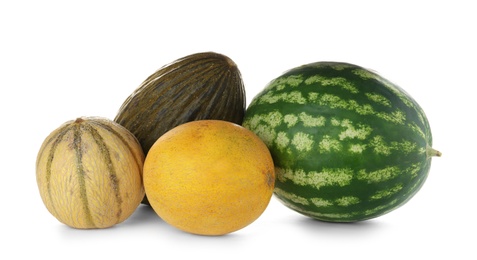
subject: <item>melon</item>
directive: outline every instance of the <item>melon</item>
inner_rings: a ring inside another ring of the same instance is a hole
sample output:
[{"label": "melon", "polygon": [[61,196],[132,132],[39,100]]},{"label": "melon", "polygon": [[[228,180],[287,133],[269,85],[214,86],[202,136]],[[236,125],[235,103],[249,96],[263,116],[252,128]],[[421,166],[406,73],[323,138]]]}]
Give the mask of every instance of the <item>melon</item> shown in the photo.
[{"label": "melon", "polygon": [[145,193],[142,181],[142,173],[145,157],[141,147],[135,136],[122,126],[109,119],[97,117],[81,117],[73,120],[66,122],[50,133],[43,142],[37,156],[36,167],[36,179],[42,200],[48,211],[62,223],[74,228],[83,229],[106,228],[122,222],[131,216],[140,203]]},{"label": "melon", "polygon": [[145,154],[160,136],[174,127],[187,122],[206,119],[223,120],[238,124],[242,123],[246,104],[245,90],[239,69],[232,59],[222,54],[211,52],[205,52],[188,55],[165,65],[147,78],[122,104],[114,120],[132,132],[138,139]]},{"label": "melon", "polygon": [[277,179],[274,192],[275,196],[287,207],[306,216],[324,221],[337,222],[354,222],[375,218],[392,211],[408,202],[423,186],[430,170],[432,158],[442,153],[432,148],[432,137],[430,125],[424,111],[414,98],[402,88],[373,71],[353,64],[338,62],[315,62],[291,69],[273,80],[259,93],[254,97],[246,111],[243,125],[259,136],[270,150],[275,163]]}]

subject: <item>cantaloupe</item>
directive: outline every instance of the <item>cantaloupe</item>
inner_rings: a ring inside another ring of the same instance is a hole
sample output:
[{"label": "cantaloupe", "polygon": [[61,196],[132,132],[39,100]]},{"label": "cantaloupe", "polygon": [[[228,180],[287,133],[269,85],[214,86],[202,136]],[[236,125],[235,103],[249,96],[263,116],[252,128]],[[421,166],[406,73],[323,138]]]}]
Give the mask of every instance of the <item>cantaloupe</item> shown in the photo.
[{"label": "cantaloupe", "polygon": [[124,221],[135,211],[145,194],[142,182],[143,161],[145,157],[138,141],[128,130],[111,120],[97,117],[82,117],[67,122],[56,129],[45,139],[38,153],[36,164],[36,179],[41,197],[48,211],[61,222],[71,227],[80,229],[107,228]]}]

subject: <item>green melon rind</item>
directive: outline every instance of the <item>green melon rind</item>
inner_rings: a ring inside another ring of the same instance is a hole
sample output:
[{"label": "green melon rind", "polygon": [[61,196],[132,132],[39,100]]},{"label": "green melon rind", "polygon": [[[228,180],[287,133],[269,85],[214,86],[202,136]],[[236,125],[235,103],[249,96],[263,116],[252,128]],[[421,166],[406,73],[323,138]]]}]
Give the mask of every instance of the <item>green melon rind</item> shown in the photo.
[{"label": "green melon rind", "polygon": [[431,155],[441,155],[432,148],[432,138],[429,123],[424,112],[417,102],[405,91],[377,74],[371,71],[352,64],[332,62],[318,62],[293,69],[272,81],[252,100],[245,114],[243,125],[258,135],[269,147],[275,162],[277,174],[275,194],[277,198],[290,208],[305,215],[325,221],[342,222],[351,222],[374,218],[387,213],[406,203],[421,188],[427,177],[431,162]]}]

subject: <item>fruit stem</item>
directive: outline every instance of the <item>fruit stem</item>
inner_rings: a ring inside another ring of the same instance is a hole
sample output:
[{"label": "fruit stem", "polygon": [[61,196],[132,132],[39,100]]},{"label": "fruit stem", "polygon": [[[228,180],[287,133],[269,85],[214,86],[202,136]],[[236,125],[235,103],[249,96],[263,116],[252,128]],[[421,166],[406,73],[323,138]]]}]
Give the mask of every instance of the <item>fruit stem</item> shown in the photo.
[{"label": "fruit stem", "polygon": [[81,123],[85,120],[81,117],[78,117],[75,121],[74,123]]},{"label": "fruit stem", "polygon": [[236,63],[231,59],[227,57],[226,58],[227,64],[231,67],[229,68],[233,68],[237,67]]},{"label": "fruit stem", "polygon": [[435,157],[433,156],[440,157],[442,156],[442,153],[440,151],[436,150],[431,147],[428,147],[427,150],[427,155],[430,157]]}]

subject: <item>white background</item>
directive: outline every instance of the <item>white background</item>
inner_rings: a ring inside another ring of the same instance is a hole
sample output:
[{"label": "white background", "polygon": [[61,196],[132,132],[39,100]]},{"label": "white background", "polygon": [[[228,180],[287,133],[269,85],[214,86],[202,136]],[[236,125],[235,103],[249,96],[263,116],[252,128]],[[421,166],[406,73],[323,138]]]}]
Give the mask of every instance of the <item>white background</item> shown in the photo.
[{"label": "white background", "polygon": [[[357,1],[256,1],[252,4],[244,1],[200,1],[1,1],[0,6],[0,61],[1,113],[0,254],[0,259],[23,259],[28,256],[52,259],[157,259],[195,257],[214,259],[244,259],[256,256],[279,259],[436,259],[476,259],[476,176],[475,105],[477,42],[475,37],[477,21],[476,8],[471,1]],[[375,70],[408,91],[425,110],[432,128],[435,148],[443,153],[442,158],[434,158],[429,177],[421,191],[406,205],[380,218],[355,224],[333,224],[314,221],[289,210],[273,198],[261,217],[246,228],[225,236],[217,237],[196,236],[179,231],[163,222],[147,207],[142,206],[125,222],[105,230],[75,230],[59,223],[44,207],[37,189],[35,175],[35,161],[38,150],[45,137],[62,123],[80,116],[104,116],[112,119],[127,96],[148,76],[160,67],[180,57],[201,51],[214,51],[227,55],[237,63],[245,82],[248,102],[271,80],[287,70],[306,63],[326,60],[350,62]]]}]

